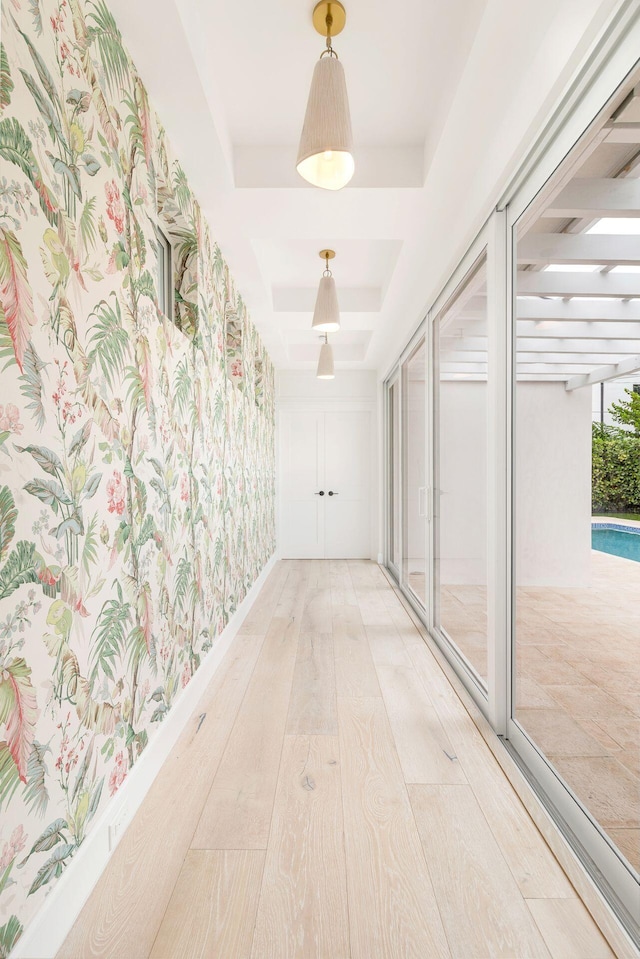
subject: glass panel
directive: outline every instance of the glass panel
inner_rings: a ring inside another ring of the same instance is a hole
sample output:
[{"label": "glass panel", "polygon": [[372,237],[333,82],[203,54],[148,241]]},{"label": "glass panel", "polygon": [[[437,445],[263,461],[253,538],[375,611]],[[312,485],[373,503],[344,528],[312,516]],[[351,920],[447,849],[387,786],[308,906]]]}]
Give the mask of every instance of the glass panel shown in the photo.
[{"label": "glass panel", "polygon": [[483,255],[449,302],[437,317],[434,324],[434,350],[437,372],[434,382],[434,405],[436,444],[434,461],[436,514],[434,527],[435,623],[457,647],[485,684],[487,676],[487,333],[486,255]]},{"label": "glass panel", "polygon": [[636,198],[625,210],[615,199],[619,176],[640,184],[640,135],[633,142],[628,130],[639,100],[633,98],[611,116],[606,130],[581,154],[578,148],[559,169],[543,195],[550,198],[526,211],[517,231],[515,436],[516,440],[515,532],[515,664],[514,717],[637,876],[640,865],[640,697],[640,397],[633,389],[640,379],[640,212]]},{"label": "glass panel", "polygon": [[426,606],[426,454],[425,446],[426,406],[425,378],[426,368],[426,341],[423,339],[403,366],[402,376],[403,384],[403,399],[402,420],[404,425],[403,464],[403,509],[404,525],[403,548],[403,583],[411,589],[422,605]]},{"label": "glass panel", "polygon": [[390,561],[398,571],[401,564],[400,548],[401,516],[400,465],[400,381],[398,377],[389,387],[389,419],[390,441],[389,445],[390,461]]}]

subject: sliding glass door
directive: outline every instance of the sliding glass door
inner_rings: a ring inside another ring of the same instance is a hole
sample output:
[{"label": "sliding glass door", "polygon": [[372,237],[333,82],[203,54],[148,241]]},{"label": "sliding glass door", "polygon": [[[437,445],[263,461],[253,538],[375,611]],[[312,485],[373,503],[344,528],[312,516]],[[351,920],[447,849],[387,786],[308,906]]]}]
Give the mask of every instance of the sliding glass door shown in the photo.
[{"label": "sliding glass door", "polygon": [[[570,100],[506,197],[502,210],[495,211],[432,307],[386,384],[388,491],[387,564],[445,656],[526,775],[534,790],[635,942],[640,945],[640,66],[636,62],[640,39],[640,13],[631,32],[596,63],[583,100]],[[610,100],[611,76],[627,78]]]},{"label": "sliding glass door", "polygon": [[427,507],[426,452],[426,386],[427,352],[426,340],[423,336],[402,365],[402,422],[403,516],[402,539],[403,547],[402,582],[424,610],[427,604]]},{"label": "sliding glass door", "polygon": [[401,388],[399,371],[396,372],[387,385],[386,402],[387,460],[387,483],[389,508],[387,515],[387,564],[398,581],[400,578],[400,569],[402,564],[401,539],[402,517],[401,442]]},{"label": "sliding glass door", "polygon": [[451,643],[482,686],[487,686],[487,451],[488,347],[487,300],[487,255],[483,252],[449,299],[436,314],[432,324],[435,368],[433,377],[434,511],[433,549],[434,601],[433,624],[445,640]]},{"label": "sliding glass door", "polygon": [[628,83],[613,99],[598,128],[579,141],[528,206],[512,220],[515,300],[514,313],[514,481],[512,706],[508,737],[575,839],[597,865],[620,912],[640,921],[640,396],[640,134],[635,123],[640,101]]}]

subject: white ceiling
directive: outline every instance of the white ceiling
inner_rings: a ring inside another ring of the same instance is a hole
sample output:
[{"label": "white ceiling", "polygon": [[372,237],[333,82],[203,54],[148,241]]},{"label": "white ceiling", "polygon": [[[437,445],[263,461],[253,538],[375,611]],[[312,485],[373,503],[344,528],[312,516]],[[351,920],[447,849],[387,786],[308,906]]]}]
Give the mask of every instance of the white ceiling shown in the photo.
[{"label": "white ceiling", "polygon": [[[485,3],[472,0],[443,3],[438,0],[346,0],[347,27],[333,42],[347,72],[355,142],[367,146],[422,145],[439,111],[447,107]],[[313,67],[325,44],[311,26],[312,2],[281,0],[216,3],[205,0],[180,0],[180,9],[186,24],[199,23],[200,36],[204,37],[217,81],[229,136],[235,146],[297,146]]]},{"label": "white ceiling", "polygon": [[131,52],[269,352],[278,368],[314,369],[319,339],[311,330],[313,303],[323,264],[317,252],[328,245],[338,253],[332,264],[341,303],[342,330],[332,337],[337,367],[385,369],[423,313],[426,297],[432,296],[496,199],[497,185],[530,135],[531,118],[551,103],[612,0],[469,0],[393,0],[346,0],[347,26],[334,43],[346,70],[355,142],[356,173],[350,185],[336,194],[310,187],[295,172],[295,159],[312,70],[324,43],[311,24],[312,0],[109,0]]},{"label": "white ceiling", "polygon": [[[342,312],[342,330],[332,338],[338,366],[378,368],[385,322],[383,315],[394,274],[421,221],[420,201],[428,162],[433,152],[466,61],[487,0],[393,0],[346,0],[347,25],[333,43],[346,70],[354,135],[357,172],[351,186],[336,195],[308,186],[295,171],[295,159],[312,71],[325,43],[310,21],[314,0],[235,0],[157,0],[151,22],[126,0],[114,0],[112,5],[125,39],[171,136],[171,117],[165,120],[162,101],[168,78],[181,90],[183,108],[197,128],[198,152],[210,152],[209,195],[199,197],[255,322],[277,366],[287,368],[313,367],[319,342],[310,329],[316,290],[324,265],[317,253],[327,245],[337,250],[332,264]],[[181,142],[173,144],[189,175],[199,163],[201,184],[206,163]],[[149,46],[162,46],[160,33],[171,38],[171,64],[149,57]]]}]

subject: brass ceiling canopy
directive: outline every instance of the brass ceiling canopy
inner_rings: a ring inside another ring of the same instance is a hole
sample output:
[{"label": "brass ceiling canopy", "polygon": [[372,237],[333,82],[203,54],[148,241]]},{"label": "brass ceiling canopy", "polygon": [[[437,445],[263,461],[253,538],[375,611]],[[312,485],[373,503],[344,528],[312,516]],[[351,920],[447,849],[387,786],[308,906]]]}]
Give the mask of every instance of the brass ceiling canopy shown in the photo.
[{"label": "brass ceiling canopy", "polygon": [[319,256],[323,259],[327,260],[335,258],[336,255],[334,250],[329,249],[324,249],[319,252]]},{"label": "brass ceiling canopy", "polygon": [[342,3],[337,0],[321,0],[315,6],[312,17],[314,27],[318,33],[325,37],[334,37],[341,33],[344,28],[346,21],[346,12]]}]

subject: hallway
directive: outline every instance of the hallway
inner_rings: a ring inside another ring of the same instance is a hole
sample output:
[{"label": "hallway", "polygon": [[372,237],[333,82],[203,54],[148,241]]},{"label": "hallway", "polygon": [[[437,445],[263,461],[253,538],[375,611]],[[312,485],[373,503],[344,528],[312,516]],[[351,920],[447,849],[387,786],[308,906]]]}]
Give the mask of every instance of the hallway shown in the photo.
[{"label": "hallway", "polygon": [[290,561],[277,563],[203,698],[59,953],[59,959],[237,959],[321,959],[426,959],[432,957],[602,959],[613,955],[542,838],[382,571],[370,562]]}]

